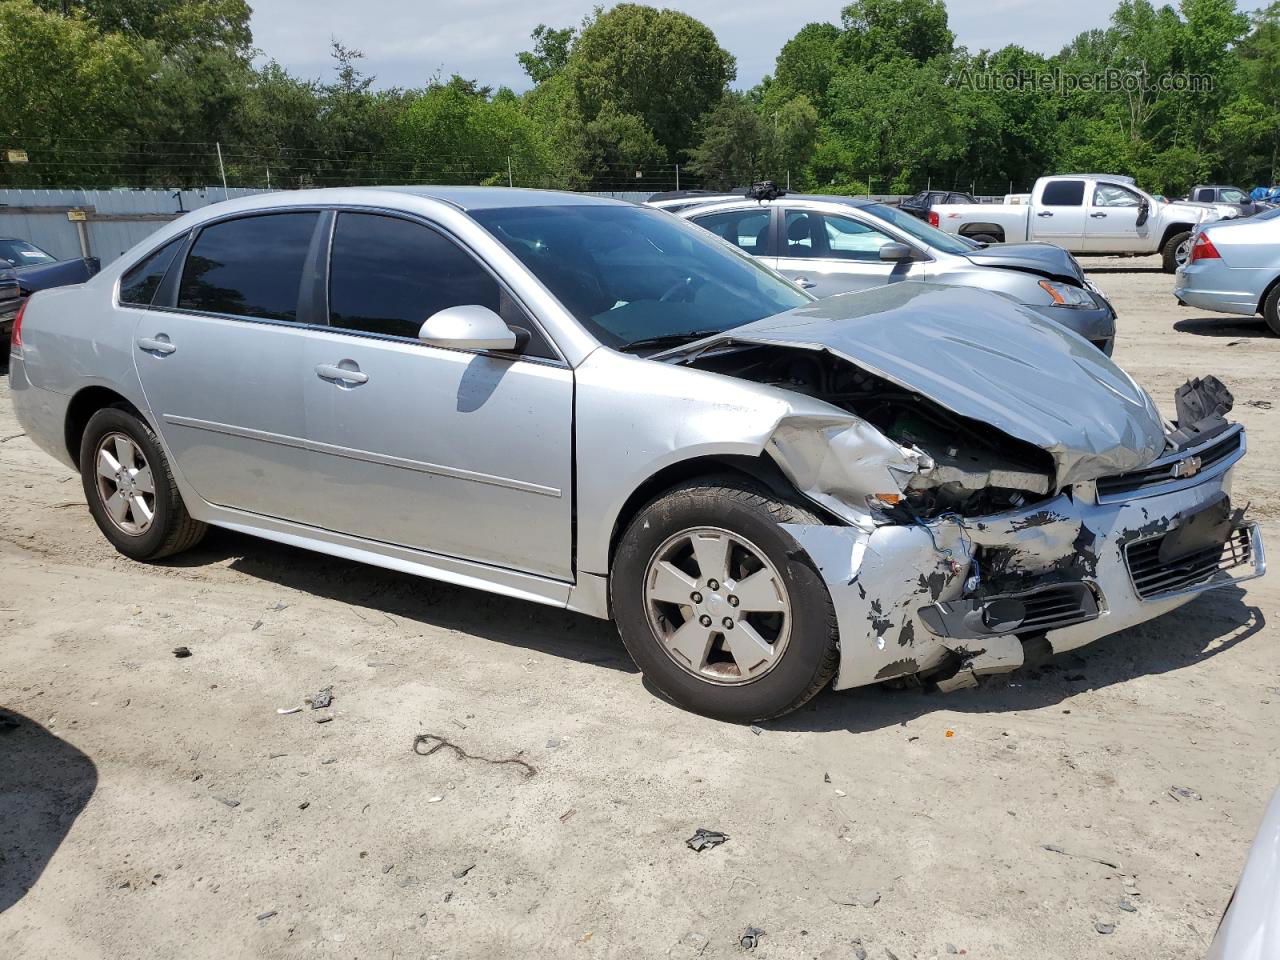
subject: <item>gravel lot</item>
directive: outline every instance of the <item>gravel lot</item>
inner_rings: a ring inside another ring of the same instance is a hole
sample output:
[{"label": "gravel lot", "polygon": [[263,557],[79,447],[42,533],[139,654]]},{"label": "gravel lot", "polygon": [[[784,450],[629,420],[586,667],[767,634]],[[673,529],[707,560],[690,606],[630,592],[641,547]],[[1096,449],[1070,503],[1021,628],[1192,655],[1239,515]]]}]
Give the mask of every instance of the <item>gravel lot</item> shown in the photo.
[{"label": "gravel lot", "polygon": [[[1280,681],[1274,649],[1280,610],[1276,576],[1202,597],[1177,613],[976,690],[943,695],[871,688],[821,696],[808,708],[759,732],[683,714],[647,691],[610,626],[583,617],[403,576],[215,530],[199,550],[160,566],[137,566],[112,552],[90,520],[77,479],[20,435],[0,376],[0,701],[12,714],[0,716],[0,955],[27,960],[48,957],[729,957],[744,953],[737,940],[748,925],[765,931],[752,956],[766,958],[945,957],[954,951],[974,958],[1197,957],[1207,948],[1269,794],[1280,782]],[[1280,553],[1280,342],[1258,322],[1206,315],[1173,303],[1170,280],[1152,259],[1085,261],[1121,314],[1116,358],[1171,411],[1173,389],[1189,376],[1215,372],[1232,388],[1253,449],[1237,471],[1235,497],[1265,522],[1273,553]],[[727,844],[695,854],[683,843],[700,826],[729,833]],[[331,709],[277,714],[331,685]],[[448,738],[453,748],[413,750],[420,733]]]}]

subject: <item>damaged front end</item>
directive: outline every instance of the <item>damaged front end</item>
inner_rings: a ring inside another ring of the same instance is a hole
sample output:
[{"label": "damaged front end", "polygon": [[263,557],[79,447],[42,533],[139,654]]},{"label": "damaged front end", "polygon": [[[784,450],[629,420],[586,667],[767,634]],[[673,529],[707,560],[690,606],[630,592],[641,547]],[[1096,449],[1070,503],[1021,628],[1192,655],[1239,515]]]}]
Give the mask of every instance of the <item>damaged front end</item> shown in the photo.
[{"label": "damaged front end", "polygon": [[[844,523],[786,526],[820,570],[835,604],[842,640],[837,689],[913,675],[936,681],[944,688],[971,684],[984,674],[1011,671],[1031,656],[1067,650],[1162,614],[1202,591],[1260,576],[1266,568],[1259,531],[1230,500],[1230,470],[1246,452],[1243,427],[1226,421],[1232,397],[1214,377],[1189,383],[1175,396],[1179,420],[1166,426],[1144,392],[1101,355],[1077,353],[1055,332],[1029,365],[1012,344],[996,348],[963,328],[932,337],[936,355],[890,350],[886,330],[835,324],[807,343],[798,328],[820,329],[812,321],[785,315],[700,346],[677,362],[810,396],[839,409],[828,418],[798,416],[780,421],[766,449],[797,489]],[[1000,371],[1015,376],[993,383]]]}]

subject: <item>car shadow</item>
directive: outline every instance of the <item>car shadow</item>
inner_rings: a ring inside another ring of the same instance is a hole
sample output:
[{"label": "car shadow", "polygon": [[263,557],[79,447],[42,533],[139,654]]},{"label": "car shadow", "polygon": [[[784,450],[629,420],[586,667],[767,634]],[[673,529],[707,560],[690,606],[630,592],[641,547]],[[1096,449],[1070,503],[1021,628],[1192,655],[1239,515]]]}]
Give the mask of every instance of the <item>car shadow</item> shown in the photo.
[{"label": "car shadow", "polygon": [[1103,265],[1081,264],[1087,277],[1096,274],[1157,274],[1164,273],[1163,267],[1159,265],[1153,266],[1142,266],[1130,264],[1126,265]]},{"label": "car shadow", "polygon": [[886,685],[825,693],[796,713],[761,725],[768,729],[812,732],[827,731],[867,732],[893,726],[904,726],[935,711],[994,714],[1040,709],[1063,704],[1079,693],[1190,667],[1238,645],[1263,630],[1267,622],[1261,608],[1244,604],[1245,591],[1235,586],[1206,593],[1182,608],[1072,651],[1056,655],[1040,665],[1025,667],[1012,673],[988,678],[980,687],[946,694],[919,689],[893,689]]},{"label": "car shadow", "polygon": [[0,708],[0,914],[16,903],[34,886],[97,787],[98,772],[89,757],[23,714]]},{"label": "car shadow", "polygon": [[1172,325],[1176,331],[1210,337],[1224,337],[1267,338],[1273,335],[1262,318],[1248,318],[1235,315],[1186,318],[1177,321]]},{"label": "car shadow", "polygon": [[629,673],[638,672],[611,623],[582,614],[338,558],[218,528],[211,528],[205,540],[196,548],[161,563],[175,567],[197,567],[229,559],[231,569],[260,580],[355,607],[357,615],[379,620],[384,615],[433,628],[459,631],[514,646]]}]

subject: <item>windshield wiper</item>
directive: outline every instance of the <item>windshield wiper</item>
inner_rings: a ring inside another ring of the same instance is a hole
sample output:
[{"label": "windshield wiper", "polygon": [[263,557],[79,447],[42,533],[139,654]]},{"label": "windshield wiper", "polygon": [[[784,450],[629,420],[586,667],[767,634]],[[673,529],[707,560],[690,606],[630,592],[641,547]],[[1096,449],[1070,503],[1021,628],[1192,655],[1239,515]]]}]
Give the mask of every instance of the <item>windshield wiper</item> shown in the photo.
[{"label": "windshield wiper", "polygon": [[618,347],[617,349],[623,352],[630,352],[640,349],[651,349],[659,350],[684,344],[722,333],[722,330],[705,330],[670,334],[640,339]]}]

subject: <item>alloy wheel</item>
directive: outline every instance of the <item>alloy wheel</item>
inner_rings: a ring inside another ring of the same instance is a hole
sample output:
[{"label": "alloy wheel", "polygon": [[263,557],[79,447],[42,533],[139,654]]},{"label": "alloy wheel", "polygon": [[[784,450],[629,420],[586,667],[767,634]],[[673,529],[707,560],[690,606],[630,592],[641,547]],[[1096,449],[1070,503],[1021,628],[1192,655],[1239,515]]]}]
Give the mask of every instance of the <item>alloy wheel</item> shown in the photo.
[{"label": "alloy wheel", "polygon": [[95,454],[96,488],[107,515],[116,527],[130,536],[140,536],[146,533],[154,521],[156,500],[154,480],[151,468],[138,444],[124,433],[112,432],[105,435],[99,443]]},{"label": "alloy wheel", "polygon": [[649,622],[664,651],[682,669],[705,681],[727,685],[747,683],[765,676],[781,660],[791,634],[791,604],[783,579],[763,551],[746,539],[723,529],[707,527],[682,531],[667,539],[652,555],[646,569],[644,585],[645,606]]}]

